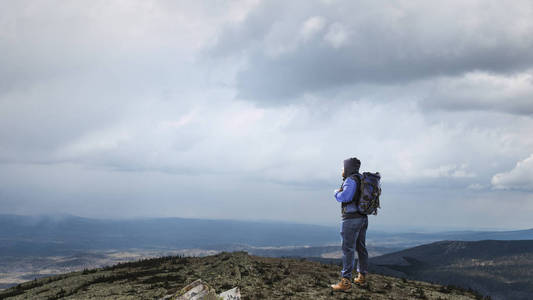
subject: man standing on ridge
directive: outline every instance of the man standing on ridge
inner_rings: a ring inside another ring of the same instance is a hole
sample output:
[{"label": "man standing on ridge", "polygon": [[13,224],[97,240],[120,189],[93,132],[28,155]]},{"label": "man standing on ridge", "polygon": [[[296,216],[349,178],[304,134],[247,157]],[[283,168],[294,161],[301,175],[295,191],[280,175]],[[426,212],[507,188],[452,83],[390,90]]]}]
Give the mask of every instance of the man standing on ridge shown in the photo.
[{"label": "man standing on ridge", "polygon": [[368,223],[368,218],[366,214],[362,214],[358,211],[357,200],[360,195],[359,184],[359,179],[355,176],[359,175],[360,163],[359,159],[354,157],[344,160],[344,166],[342,175],[343,179],[343,183],[340,189],[336,190],[334,195],[337,202],[341,203],[342,220],[341,225],[341,231],[343,258],[343,268],[341,272],[342,280],[338,283],[331,286],[334,291],[345,291],[351,288],[351,280],[354,267],[355,249],[358,255],[357,269],[358,277],[354,279],[355,284],[364,284],[368,270],[368,255],[365,242]]}]

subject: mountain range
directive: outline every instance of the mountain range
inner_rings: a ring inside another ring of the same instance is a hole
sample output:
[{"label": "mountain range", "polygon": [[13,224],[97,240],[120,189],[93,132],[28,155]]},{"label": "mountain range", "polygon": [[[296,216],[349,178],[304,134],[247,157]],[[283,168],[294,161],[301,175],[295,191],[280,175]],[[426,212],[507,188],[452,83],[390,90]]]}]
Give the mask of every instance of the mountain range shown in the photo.
[{"label": "mountain range", "polygon": [[[116,249],[180,249],[195,248],[221,250],[240,250],[234,247],[291,247],[338,245],[340,241],[338,227],[287,223],[173,218],[154,218],[115,220],[96,219],[73,216],[34,216],[0,215],[0,255],[20,256],[35,255],[66,255],[78,251]],[[533,229],[513,231],[461,231],[430,233],[390,233],[370,230],[367,235],[367,244],[371,247],[379,247],[378,255],[440,240],[454,240],[471,241],[491,239],[498,240],[522,240],[533,239]]]},{"label": "mountain range", "polygon": [[[302,257],[335,266],[340,263],[340,241],[337,227],[284,223],[170,218],[148,219],[110,220],[93,219],[71,216],[32,216],[0,215],[0,288],[8,288],[19,283],[44,276],[48,277],[74,270],[89,269],[108,266],[123,262],[167,255],[187,255],[200,256],[214,254],[224,251],[245,251],[251,254],[267,257]],[[496,299],[527,299],[533,292],[533,229],[510,231],[457,231],[430,233],[394,233],[369,231],[367,240],[372,272],[415,280],[426,281],[472,289]]]},{"label": "mountain range", "polygon": [[222,245],[238,245],[243,244],[257,246],[316,245],[338,242],[338,234],[333,227],[312,225],[266,222],[249,222],[243,221],[170,218],[114,220],[93,219],[74,216],[34,216],[0,215],[0,255],[60,255],[82,250],[123,249],[155,249],[168,248],[172,249],[195,248],[218,248]]}]

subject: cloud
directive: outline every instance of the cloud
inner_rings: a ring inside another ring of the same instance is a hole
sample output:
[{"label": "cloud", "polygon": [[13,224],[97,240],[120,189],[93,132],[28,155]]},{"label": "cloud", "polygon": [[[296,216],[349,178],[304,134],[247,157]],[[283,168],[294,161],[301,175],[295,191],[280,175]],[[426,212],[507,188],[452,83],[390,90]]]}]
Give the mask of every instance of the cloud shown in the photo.
[{"label": "cloud", "polygon": [[[290,221],[334,223],[338,218],[338,208],[329,192],[339,184],[342,159],[353,156],[361,158],[363,170],[382,172],[386,209],[377,222],[396,224],[428,223],[420,215],[431,216],[431,222],[449,224],[449,215],[455,215],[458,223],[487,223],[502,210],[491,210],[503,194],[521,202],[524,191],[487,189],[493,176],[531,154],[533,143],[530,97],[532,93],[530,51],[530,3],[512,2],[502,11],[500,2],[453,1],[441,6],[424,2],[346,1],[277,1],[201,2],[149,1],[138,4],[120,1],[69,2],[51,1],[13,1],[0,14],[0,139],[0,207],[11,213],[61,212],[97,216],[102,214],[127,216],[143,214],[192,217],[276,219]],[[474,196],[487,207],[482,216],[472,217],[479,205],[458,213],[466,197]],[[525,204],[520,217],[507,222],[530,219],[530,204]]]},{"label": "cloud", "polygon": [[[124,83],[124,81],[137,81],[137,85],[158,84],[162,81],[175,84],[186,79],[179,75],[184,68],[183,64],[189,64],[194,61],[197,51],[213,41],[213,37],[219,26],[228,22],[236,22],[242,19],[254,5],[254,1],[214,4],[201,1],[195,2],[152,1],[131,3],[115,0],[108,1],[96,0],[89,4],[79,2],[65,3],[55,0],[37,2],[23,0],[3,5],[0,11],[0,65],[0,94],[13,90],[17,91],[46,81],[59,80],[73,76],[92,74],[95,78],[83,78],[87,80],[98,80],[99,76],[107,78],[116,77],[111,83]],[[155,67],[159,72],[159,76],[149,72]],[[151,75],[142,76],[143,71]]]},{"label": "cloud", "polygon": [[346,44],[349,38],[349,33],[348,33],[346,28],[340,23],[335,22],[337,23],[330,24],[328,32],[324,35],[324,40],[328,42],[333,48],[339,48]]},{"label": "cloud", "polygon": [[521,115],[533,115],[533,72],[531,70],[511,75],[500,75],[491,73],[479,72],[468,73],[458,77],[444,78],[438,79],[428,83],[428,92],[421,102],[421,106],[425,109],[439,109],[452,111],[471,110],[487,110],[498,111]]},{"label": "cloud", "polygon": [[307,40],[317,34],[325,27],[326,21],[323,17],[317,16],[313,16],[308,19],[302,24],[301,33],[301,34],[305,40]]},{"label": "cloud", "polygon": [[450,177],[453,178],[472,178],[477,176],[473,173],[468,171],[468,167],[466,163],[461,165],[443,165],[433,169],[426,169],[421,171],[421,175],[425,177],[432,178]]},{"label": "cloud", "polygon": [[478,183],[474,183],[469,185],[468,184],[467,189],[475,190],[477,191],[482,190],[488,187],[488,186],[483,185]]},{"label": "cloud", "polygon": [[[532,2],[520,1],[511,3],[470,1],[456,1],[439,4],[422,1],[397,3],[388,1],[337,1],[333,6],[322,2],[292,1],[288,6],[275,1],[259,4],[242,22],[225,27],[209,53],[223,57],[245,55],[247,64],[236,74],[238,97],[262,103],[277,104],[311,93],[365,83],[373,83],[383,85],[399,84],[444,76],[459,76],[476,71],[506,74],[522,71],[533,67],[533,21],[531,17],[533,10]],[[298,40],[302,28],[313,27],[306,39]],[[317,15],[321,17],[319,25],[309,26],[310,19]],[[273,55],[271,49],[286,49]],[[281,31],[284,37],[273,39]]]},{"label": "cloud", "polygon": [[491,182],[494,188],[499,189],[515,189],[522,190],[533,191],[533,154],[527,158],[523,160],[517,162],[515,166],[511,171],[499,173],[494,175]]}]

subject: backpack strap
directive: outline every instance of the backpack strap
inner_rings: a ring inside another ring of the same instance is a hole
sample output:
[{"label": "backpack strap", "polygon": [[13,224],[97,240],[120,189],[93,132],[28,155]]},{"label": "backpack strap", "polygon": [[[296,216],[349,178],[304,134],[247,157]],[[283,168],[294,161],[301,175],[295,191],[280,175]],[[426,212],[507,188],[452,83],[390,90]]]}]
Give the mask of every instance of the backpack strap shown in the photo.
[{"label": "backpack strap", "polygon": [[354,195],[351,201],[341,203],[341,210],[344,215],[346,207],[346,206],[351,203],[355,201],[357,207],[359,204],[359,202],[362,189],[361,190],[362,180],[362,175],[358,173],[350,175],[350,177],[356,182],[357,186]]},{"label": "backpack strap", "polygon": [[362,175],[358,173],[357,173],[350,176],[357,184],[357,187],[353,197],[351,201],[349,202],[356,202],[356,206],[360,205],[359,204],[360,196],[361,196],[362,186],[363,181],[362,180]]}]

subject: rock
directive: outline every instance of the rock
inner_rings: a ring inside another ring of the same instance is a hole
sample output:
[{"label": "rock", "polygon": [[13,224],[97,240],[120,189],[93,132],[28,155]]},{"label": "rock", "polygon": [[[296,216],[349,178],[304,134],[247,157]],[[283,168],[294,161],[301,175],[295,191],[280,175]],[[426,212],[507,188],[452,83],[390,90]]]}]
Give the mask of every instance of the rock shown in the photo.
[{"label": "rock", "polygon": [[205,283],[200,279],[199,279],[184,287],[181,291],[177,293],[174,299],[179,300],[219,300],[215,292],[215,290]]},{"label": "rock", "polygon": [[224,300],[240,300],[241,298],[240,289],[239,291],[238,287],[234,287],[236,288],[231,289],[220,294],[218,295]]},{"label": "rock", "polygon": [[241,300],[240,290],[236,287],[217,295],[214,289],[200,279],[198,279],[185,287],[177,293],[173,295],[168,295],[160,299],[163,300],[170,299],[179,300]]}]

